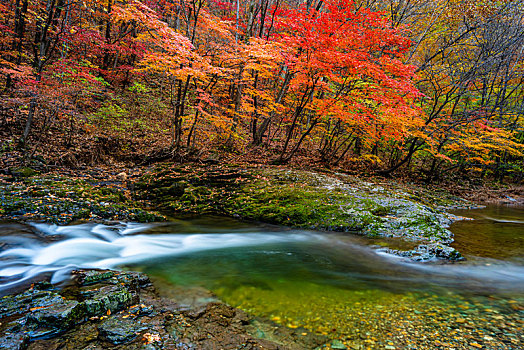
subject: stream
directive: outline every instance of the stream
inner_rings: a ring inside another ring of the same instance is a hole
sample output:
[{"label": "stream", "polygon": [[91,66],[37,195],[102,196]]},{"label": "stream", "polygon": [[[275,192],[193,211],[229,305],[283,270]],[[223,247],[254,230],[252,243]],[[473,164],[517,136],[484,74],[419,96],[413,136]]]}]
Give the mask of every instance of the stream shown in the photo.
[{"label": "stream", "polygon": [[[459,263],[415,263],[383,253],[361,238],[346,234],[296,230],[266,225],[248,224],[224,218],[211,217],[154,224],[123,223],[114,225],[86,224],[67,226],[7,223],[0,224],[0,294],[4,294],[43,275],[52,276],[52,283],[66,281],[70,271],[77,268],[121,268],[145,272],[152,278],[161,295],[170,295],[175,287],[205,288],[230,305],[241,308],[253,314],[293,328],[303,327],[304,333],[315,332],[336,340],[341,349],[352,344],[372,347],[376,344],[385,344],[386,348],[448,348],[453,346],[519,349],[523,346],[522,330],[524,297],[524,207],[491,207],[484,209],[456,213],[476,219],[454,223],[451,230],[457,235],[455,245],[468,259]],[[188,303],[200,302],[196,298]]]}]

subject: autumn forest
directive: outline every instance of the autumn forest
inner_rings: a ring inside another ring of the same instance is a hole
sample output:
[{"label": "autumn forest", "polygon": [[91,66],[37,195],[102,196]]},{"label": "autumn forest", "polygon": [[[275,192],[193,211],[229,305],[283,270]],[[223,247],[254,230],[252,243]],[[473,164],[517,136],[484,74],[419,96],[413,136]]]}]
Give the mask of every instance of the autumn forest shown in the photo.
[{"label": "autumn forest", "polygon": [[384,175],[402,173],[431,182],[451,176],[487,178],[522,182],[524,131],[524,0],[483,1],[463,0],[309,0],[305,2],[288,0],[7,0],[0,2],[0,138],[3,152],[11,152],[61,165],[93,164],[115,160],[142,162],[171,159],[180,160],[202,159],[224,154],[261,163],[283,164],[304,161],[351,170],[365,170]]},{"label": "autumn forest", "polygon": [[524,0],[0,0],[0,349],[252,349],[267,350],[524,349],[524,81]]}]

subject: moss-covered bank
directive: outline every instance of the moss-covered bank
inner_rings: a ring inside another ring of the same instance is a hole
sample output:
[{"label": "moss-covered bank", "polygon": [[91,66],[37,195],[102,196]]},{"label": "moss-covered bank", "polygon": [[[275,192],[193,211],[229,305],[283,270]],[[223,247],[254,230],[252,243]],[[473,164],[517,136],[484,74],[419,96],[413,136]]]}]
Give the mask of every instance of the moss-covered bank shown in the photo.
[{"label": "moss-covered bank", "polygon": [[393,182],[381,183],[369,180],[364,181],[355,177],[337,173],[327,175],[310,171],[281,168],[222,166],[172,166],[167,164],[158,167],[142,177],[136,185],[138,197],[155,201],[163,210],[178,214],[216,214],[300,228],[352,232],[371,237],[395,237],[420,243],[414,250],[389,252],[419,260],[425,260],[437,257],[455,260],[461,258],[460,254],[448,245],[453,242],[453,235],[447,228],[452,221],[458,218],[445,212],[446,209],[473,206],[467,201],[447,194],[399,184]]},{"label": "moss-covered bank", "polygon": [[418,260],[426,260],[436,257],[454,260],[462,258],[459,253],[448,245],[453,242],[453,235],[446,227],[458,217],[446,213],[446,209],[459,207],[466,208],[471,207],[471,203],[445,193],[413,186],[401,185],[392,181],[365,180],[339,173],[328,174],[310,171],[275,167],[255,167],[193,164],[182,166],[163,164],[147,171],[136,181],[107,175],[94,178],[80,174],[76,175],[42,174],[26,171],[12,172],[11,176],[0,175],[0,219],[53,222],[57,224],[67,224],[80,221],[134,221],[145,222],[165,220],[165,217],[149,209],[150,204],[169,215],[195,215],[214,214],[299,228],[357,233],[369,237],[395,237],[412,243],[417,248],[406,251],[387,249],[392,253]]},{"label": "moss-covered bank", "polygon": [[0,176],[0,219],[9,220],[38,221],[52,222],[58,224],[66,224],[83,220],[95,221],[116,220],[146,222],[166,220],[162,215],[143,208],[143,204],[133,199],[125,183],[116,181],[105,181],[54,174],[39,174],[35,172],[19,171],[10,176],[4,175]]}]

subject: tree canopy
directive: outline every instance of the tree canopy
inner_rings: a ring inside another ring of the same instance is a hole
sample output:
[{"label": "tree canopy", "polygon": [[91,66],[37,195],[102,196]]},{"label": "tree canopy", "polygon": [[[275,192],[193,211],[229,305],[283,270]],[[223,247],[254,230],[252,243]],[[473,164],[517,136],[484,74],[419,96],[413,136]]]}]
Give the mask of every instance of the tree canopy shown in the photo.
[{"label": "tree canopy", "polygon": [[8,0],[0,3],[0,90],[2,95],[0,127],[5,145],[14,140],[28,153],[45,153],[51,143],[70,156],[55,162],[102,162],[105,155],[127,159],[147,153],[159,157],[195,158],[211,152],[228,152],[249,157],[256,153],[265,160],[283,164],[304,156],[329,166],[371,169],[387,175],[403,170],[432,181],[450,173],[522,180],[523,167],[524,56],[524,1],[487,1],[450,0],[412,1],[384,0],[308,0],[304,3],[290,0],[84,0]]}]

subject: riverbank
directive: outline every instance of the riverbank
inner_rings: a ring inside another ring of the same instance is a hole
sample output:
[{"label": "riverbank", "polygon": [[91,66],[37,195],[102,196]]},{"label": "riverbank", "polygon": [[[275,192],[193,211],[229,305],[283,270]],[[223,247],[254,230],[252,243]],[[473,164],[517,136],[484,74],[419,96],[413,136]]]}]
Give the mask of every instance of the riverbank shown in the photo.
[{"label": "riverbank", "polygon": [[60,225],[86,221],[125,221],[148,222],[166,220],[164,215],[222,215],[249,221],[255,221],[299,228],[353,233],[371,238],[392,238],[405,243],[403,249],[381,246],[387,252],[418,261],[425,261],[433,259],[460,260],[462,255],[449,245],[453,242],[453,234],[447,229],[452,222],[461,218],[447,213],[449,209],[464,209],[477,207],[472,203],[443,191],[381,179],[365,179],[340,173],[325,173],[277,167],[261,167],[210,165],[197,165],[179,166],[171,164],[163,164],[152,168],[111,174],[101,169],[89,169],[75,173],[62,171],[41,174],[25,169],[0,178],[0,214],[4,219],[52,222]]},{"label": "riverbank", "polygon": [[141,202],[133,198],[126,175],[122,177],[114,176],[102,169],[94,169],[76,172],[68,169],[60,169],[54,172],[39,173],[29,168],[24,168],[7,175],[0,175],[0,219],[18,221],[49,222],[61,225],[84,221],[124,221],[147,222],[167,220],[164,216],[148,207],[148,203]]},{"label": "riverbank", "polygon": [[[210,292],[199,290],[184,290],[198,301],[192,304],[183,304],[170,299],[159,297],[147,276],[142,274],[107,270],[74,271],[72,280],[65,287],[57,288],[44,280],[17,294],[5,296],[0,299],[0,348],[5,350],[70,349],[232,349],[312,349],[328,342],[328,338],[308,332],[303,336],[305,329],[291,329],[266,321],[254,318],[242,311],[231,307],[216,299]],[[181,292],[176,298],[182,299]]]},{"label": "riverbank", "polygon": [[248,221],[262,222],[298,228],[352,233],[374,239],[381,238],[392,239],[391,243],[379,242],[382,251],[417,261],[426,261],[434,259],[462,260],[460,252],[450,246],[453,241],[453,235],[448,228],[453,221],[465,219],[448,213],[451,209],[469,209],[478,207],[479,201],[519,204],[523,199],[521,187],[498,188],[488,189],[484,187],[468,189],[458,186],[443,189],[381,178],[364,178],[337,172],[302,170],[288,167],[210,164],[196,164],[180,165],[165,163],[147,168],[81,168],[77,169],[59,168],[51,172],[42,172],[29,168],[13,168],[6,174],[0,175],[0,219],[49,222],[61,225],[89,221],[102,222],[121,221],[149,222],[166,220],[169,216],[221,215]]},{"label": "riverbank", "polygon": [[449,246],[453,241],[453,235],[448,228],[453,221],[464,219],[446,212],[451,209],[466,209],[479,207],[473,203],[443,191],[381,179],[363,179],[342,173],[322,173],[310,171],[276,167],[204,166],[183,166],[163,165],[150,170],[135,183],[137,197],[155,202],[162,211],[182,215],[218,214],[250,221],[255,221],[306,229],[354,233],[371,238],[392,238],[407,243],[411,248],[402,250],[383,247],[387,252],[418,261],[425,261],[437,258],[452,260],[462,260],[461,253]]}]

